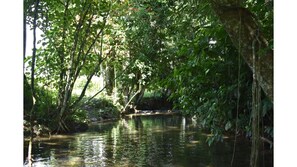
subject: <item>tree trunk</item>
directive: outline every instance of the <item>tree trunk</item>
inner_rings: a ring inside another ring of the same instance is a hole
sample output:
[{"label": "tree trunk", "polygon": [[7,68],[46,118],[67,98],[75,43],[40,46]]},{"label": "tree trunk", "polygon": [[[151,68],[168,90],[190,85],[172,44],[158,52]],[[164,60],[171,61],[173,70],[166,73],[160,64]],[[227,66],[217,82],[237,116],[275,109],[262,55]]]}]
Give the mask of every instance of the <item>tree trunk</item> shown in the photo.
[{"label": "tree trunk", "polygon": [[235,0],[222,0],[210,0],[213,9],[219,18],[223,25],[226,31],[229,35],[235,47],[238,49],[240,48],[242,57],[253,71],[253,67],[252,50],[252,44],[257,35],[259,39],[259,45],[260,47],[256,50],[267,50],[260,56],[259,65],[262,68],[257,72],[259,77],[258,81],[261,87],[269,99],[273,102],[273,51],[268,48],[268,42],[264,37],[259,30],[260,28],[258,24],[254,15],[247,9],[239,6]]},{"label": "tree trunk", "polygon": [[78,99],[74,102],[73,103],[70,107],[73,109],[75,109],[79,103],[83,98],[85,95],[87,89],[92,79],[92,78],[94,75],[99,69],[100,65],[102,62],[103,61],[99,62],[98,63],[91,74],[88,76],[87,77],[87,82],[86,82],[82,91]]},{"label": "tree trunk", "polygon": [[252,52],[253,58],[253,76],[252,95],[252,143],[251,154],[250,163],[250,167],[255,167],[259,166],[259,156],[260,136],[260,122],[261,104],[261,88],[259,82],[259,73],[256,72],[259,71],[261,66],[258,64],[260,63],[258,54],[256,57],[256,49],[257,41],[259,40],[254,40],[252,47],[253,53]]},{"label": "tree trunk", "polygon": [[34,86],[34,82],[35,68],[36,52],[37,48],[36,50],[36,33],[37,23],[36,25],[37,18],[38,14],[37,16],[38,10],[39,0],[36,0],[35,5],[34,17],[33,24],[33,51],[32,56],[31,73],[31,87],[33,95],[34,97],[35,95]]},{"label": "tree trunk", "polygon": [[26,29],[26,12],[24,8],[23,22],[23,62],[25,60],[26,54],[26,34],[27,36]]},{"label": "tree trunk", "polygon": [[59,112],[61,109],[65,92],[65,88],[66,84],[65,79],[66,81],[65,75],[66,77],[65,57],[65,40],[66,36],[67,20],[67,16],[69,4],[69,0],[67,0],[64,12],[63,19],[62,36],[62,43],[60,48],[58,48],[60,65],[60,69],[59,84],[58,94],[57,109]]},{"label": "tree trunk", "polygon": [[[59,112],[57,133],[60,131],[68,131],[68,127],[65,123],[65,118],[75,111],[73,110],[83,97],[88,86],[94,74],[98,71],[97,65],[94,70],[88,77],[88,81],[87,81],[83,90],[80,96],[77,101],[70,105],[74,85],[78,77],[83,66],[85,65],[86,59],[90,52],[94,47],[101,34],[101,50],[100,55],[98,60],[99,65],[103,61],[102,56],[103,31],[105,27],[107,17],[104,17],[104,24],[93,40],[85,53],[84,52],[87,41],[86,42],[87,38],[84,38],[84,42],[80,43],[81,38],[83,38],[82,34],[85,21],[86,21],[91,5],[90,3],[85,3],[83,9],[83,13],[79,20],[78,24],[76,26],[74,40],[73,45],[70,51],[70,56],[69,65],[66,71],[63,66],[61,69],[60,82],[59,99],[58,106],[59,104],[58,110]],[[64,17],[63,34],[62,40],[63,44],[66,38],[65,33],[67,25],[66,22],[66,14],[68,10],[69,2],[68,0],[65,9]],[[93,15],[88,19],[87,32],[90,27],[92,22]],[[62,57],[61,61],[64,61],[65,55],[63,51]],[[62,45],[62,50],[64,50],[64,45]]]},{"label": "tree trunk", "polygon": [[144,96],[145,88],[146,87],[142,86],[141,87],[138,94],[136,95],[135,102],[136,107],[138,104],[139,104],[143,97]]},{"label": "tree trunk", "polygon": [[34,8],[35,8],[34,12],[33,29],[33,51],[32,56],[31,73],[31,89],[33,101],[32,107],[30,113],[30,138],[28,150],[28,162],[29,162],[28,166],[31,167],[32,165],[32,159],[31,155],[32,151],[33,135],[33,122],[34,122],[33,118],[35,102],[34,96],[35,97],[34,77],[35,73],[35,69],[36,51],[36,30],[37,26],[36,21],[37,21],[38,13],[39,0],[36,0],[35,3]]},{"label": "tree trunk", "polygon": [[117,80],[117,70],[114,65],[114,81],[113,96],[113,102],[115,105],[118,101],[119,100],[118,95]]},{"label": "tree trunk", "polygon": [[[239,52],[245,61],[249,66],[253,72],[253,86],[252,95],[253,93],[252,102],[252,144],[250,162],[250,167],[255,167],[259,166],[259,144],[260,140],[259,135],[259,130],[261,95],[261,88],[270,100],[273,102],[273,51],[268,48],[268,43],[261,32],[260,33],[260,28],[254,15],[247,9],[239,6],[237,1],[233,0],[210,0],[213,9],[218,16],[230,37],[234,45],[239,51]],[[261,55],[259,51],[265,51]]]},{"label": "tree trunk", "polygon": [[[127,108],[132,101],[135,97],[137,95],[142,92],[141,91],[140,88],[138,91],[134,93],[134,94],[125,105],[123,109],[122,114],[126,113],[127,112]],[[135,108],[134,107],[134,109],[135,109]]]},{"label": "tree trunk", "polygon": [[105,73],[105,78],[106,78],[105,80],[106,90],[107,95],[111,96],[113,92],[114,84],[114,78],[115,78],[114,74],[114,70],[113,66],[106,66]]}]

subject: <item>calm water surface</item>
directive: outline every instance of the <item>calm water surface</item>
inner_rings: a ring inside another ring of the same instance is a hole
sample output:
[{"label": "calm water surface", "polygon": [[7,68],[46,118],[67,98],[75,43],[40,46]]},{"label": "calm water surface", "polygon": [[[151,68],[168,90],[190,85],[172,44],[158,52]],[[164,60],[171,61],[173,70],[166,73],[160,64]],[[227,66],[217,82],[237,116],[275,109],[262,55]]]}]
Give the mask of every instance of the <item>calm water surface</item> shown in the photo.
[{"label": "calm water surface", "polygon": [[[53,136],[49,139],[41,139],[33,143],[33,155],[34,161],[33,166],[41,167],[44,166],[54,166],[61,167],[65,166],[82,167],[111,167],[115,166],[127,167],[142,166],[187,167],[230,167],[233,148],[233,139],[226,138],[223,143],[219,143],[209,147],[205,141],[208,134],[202,133],[193,121],[180,116],[147,116],[145,117],[138,117],[131,119],[123,119],[116,122],[100,124],[92,126],[88,132],[80,133],[69,135],[59,135]],[[234,166],[243,167],[249,167],[249,162],[250,146],[249,142],[241,140],[237,142]],[[272,150],[261,151],[261,166],[272,167]],[[28,152],[26,147],[23,154]]]}]

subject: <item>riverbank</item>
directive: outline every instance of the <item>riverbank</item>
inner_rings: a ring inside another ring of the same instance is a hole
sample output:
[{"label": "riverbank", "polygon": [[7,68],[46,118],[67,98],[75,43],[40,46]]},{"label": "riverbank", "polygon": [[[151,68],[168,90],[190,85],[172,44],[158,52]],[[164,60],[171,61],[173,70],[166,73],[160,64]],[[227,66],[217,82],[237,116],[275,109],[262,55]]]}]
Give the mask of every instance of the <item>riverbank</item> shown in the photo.
[{"label": "riverbank", "polygon": [[124,115],[124,117],[131,117],[129,118],[136,116],[146,116],[161,115],[180,115],[181,113],[181,111],[177,110],[137,110],[137,112],[136,113],[128,114]]}]

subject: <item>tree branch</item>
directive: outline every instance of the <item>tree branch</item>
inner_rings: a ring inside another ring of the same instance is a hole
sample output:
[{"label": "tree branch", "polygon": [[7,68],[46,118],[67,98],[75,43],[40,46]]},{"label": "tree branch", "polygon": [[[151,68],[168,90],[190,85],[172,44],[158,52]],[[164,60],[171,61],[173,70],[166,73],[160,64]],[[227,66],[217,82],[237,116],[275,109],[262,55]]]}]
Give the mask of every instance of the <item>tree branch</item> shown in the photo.
[{"label": "tree branch", "polygon": [[261,141],[262,139],[263,141],[269,143],[272,147],[273,143],[271,140],[270,140],[264,137],[260,137]]}]

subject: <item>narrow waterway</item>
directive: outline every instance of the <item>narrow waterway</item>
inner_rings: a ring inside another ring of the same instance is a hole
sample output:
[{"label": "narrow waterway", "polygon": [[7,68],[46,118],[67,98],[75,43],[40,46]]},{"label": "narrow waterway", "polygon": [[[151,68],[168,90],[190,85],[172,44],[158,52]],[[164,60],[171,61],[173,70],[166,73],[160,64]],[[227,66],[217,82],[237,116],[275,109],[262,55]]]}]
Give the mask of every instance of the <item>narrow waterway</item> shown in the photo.
[{"label": "narrow waterway", "polygon": [[[33,166],[41,167],[44,166],[54,166],[61,167],[65,166],[84,167],[97,167],[104,166],[108,167],[119,166],[164,166],[168,167],[172,166],[179,167],[230,167],[233,148],[233,139],[226,137],[223,143],[218,143],[209,147],[205,142],[208,134],[203,133],[196,125],[195,122],[180,116],[144,116],[140,117],[135,117],[131,119],[124,119],[114,122],[95,125],[91,126],[88,132],[80,133],[69,135],[57,135],[50,138],[41,138],[33,143],[33,155],[34,161]],[[234,166],[243,167],[249,166],[250,143],[242,139],[237,142]],[[273,166],[272,159],[272,150],[260,151],[261,167],[268,167]],[[27,148],[25,146],[24,153],[26,157]]]}]

